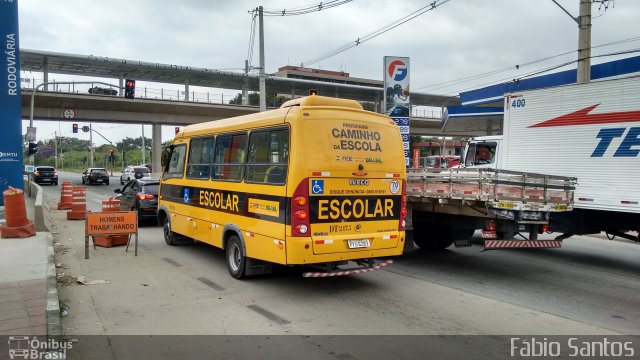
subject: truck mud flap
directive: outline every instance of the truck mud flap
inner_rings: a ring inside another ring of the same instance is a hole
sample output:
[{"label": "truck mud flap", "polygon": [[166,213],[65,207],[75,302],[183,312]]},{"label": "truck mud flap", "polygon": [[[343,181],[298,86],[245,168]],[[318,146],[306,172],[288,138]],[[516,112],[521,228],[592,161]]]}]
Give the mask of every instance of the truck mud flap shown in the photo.
[{"label": "truck mud flap", "polygon": [[560,248],[562,245],[562,241],[554,240],[537,240],[533,241],[527,240],[484,240],[484,250],[504,249],[521,248]]},{"label": "truck mud flap", "polygon": [[381,269],[381,268],[393,263],[393,260],[390,259],[385,261],[380,262],[369,265],[359,266],[351,268],[346,268],[342,269],[338,268],[328,271],[316,272],[304,272],[302,277],[309,278],[329,277],[351,275],[355,275]]}]

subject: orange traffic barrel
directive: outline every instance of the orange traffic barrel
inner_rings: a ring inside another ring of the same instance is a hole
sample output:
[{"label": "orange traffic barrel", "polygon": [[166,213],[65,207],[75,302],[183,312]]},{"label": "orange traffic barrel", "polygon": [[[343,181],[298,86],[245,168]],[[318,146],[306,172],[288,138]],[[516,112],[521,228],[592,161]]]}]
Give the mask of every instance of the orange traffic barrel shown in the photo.
[{"label": "orange traffic barrel", "polygon": [[[107,247],[120,246],[128,244],[129,236],[127,235],[107,235],[103,236],[99,235],[93,237],[93,241],[96,246]],[[102,212],[115,212],[120,210],[120,201],[112,197],[108,197],[110,198],[102,201]]]},{"label": "orange traffic barrel", "polygon": [[83,187],[74,186],[72,192],[73,190],[72,204],[71,211],[67,213],[67,220],[84,220],[86,217],[86,189]]},{"label": "orange traffic barrel", "polygon": [[58,209],[61,210],[70,210],[72,206],[73,192],[73,187],[71,183],[72,182],[65,182],[62,184],[61,191],[60,201],[58,204]]},{"label": "orange traffic barrel", "polygon": [[1,238],[22,238],[34,236],[36,232],[33,222],[29,221],[27,217],[26,208],[24,197],[24,191],[10,187],[2,193],[4,198],[6,223],[0,226]]}]

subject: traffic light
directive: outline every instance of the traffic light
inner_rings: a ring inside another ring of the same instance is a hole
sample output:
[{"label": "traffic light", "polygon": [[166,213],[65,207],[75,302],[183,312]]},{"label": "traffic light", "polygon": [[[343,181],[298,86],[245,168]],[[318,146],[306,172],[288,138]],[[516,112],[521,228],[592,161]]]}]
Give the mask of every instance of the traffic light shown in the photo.
[{"label": "traffic light", "polygon": [[110,158],[113,159],[115,155],[114,152],[114,151],[112,148],[110,151]]},{"label": "traffic light", "polygon": [[73,133],[78,133],[78,125],[77,123],[73,123],[72,125]]},{"label": "traffic light", "polygon": [[37,143],[33,142],[29,142],[28,146],[28,150],[27,153],[29,157],[37,152],[36,146],[37,148]]},{"label": "traffic light", "polygon": [[125,82],[125,98],[132,99],[134,99],[135,95],[135,80],[127,79]]},{"label": "traffic light", "polygon": [[175,134],[178,134],[180,131],[180,127],[175,127]]}]

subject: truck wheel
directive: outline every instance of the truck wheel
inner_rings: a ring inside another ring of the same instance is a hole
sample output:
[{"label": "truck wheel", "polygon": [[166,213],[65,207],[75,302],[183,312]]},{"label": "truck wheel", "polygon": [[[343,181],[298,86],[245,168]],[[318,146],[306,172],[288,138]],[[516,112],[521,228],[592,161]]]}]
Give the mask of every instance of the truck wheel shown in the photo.
[{"label": "truck wheel", "polygon": [[239,239],[236,235],[232,235],[229,239],[226,245],[225,251],[228,270],[231,276],[236,279],[242,279],[244,276],[246,260],[242,253],[241,243]]},{"label": "truck wheel", "polygon": [[451,234],[451,230],[449,227],[443,226],[423,224],[414,224],[413,237],[414,242],[423,250],[428,251],[437,251],[442,250],[450,246],[453,242],[453,238]]}]

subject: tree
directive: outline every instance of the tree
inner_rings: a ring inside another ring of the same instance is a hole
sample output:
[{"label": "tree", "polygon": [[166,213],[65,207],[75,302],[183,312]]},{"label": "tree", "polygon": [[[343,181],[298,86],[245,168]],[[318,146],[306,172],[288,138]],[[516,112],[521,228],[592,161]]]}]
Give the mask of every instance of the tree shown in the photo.
[{"label": "tree", "polygon": [[[116,143],[117,149],[121,151],[123,148],[123,143],[125,151],[140,150],[142,149],[142,136],[136,138],[131,138],[127,137],[120,141]],[[152,144],[152,139],[145,137],[145,149],[151,150]]]},{"label": "tree", "polygon": [[73,151],[86,151],[89,149],[90,143],[88,140],[81,140],[77,138],[73,137],[58,137],[59,148],[58,151],[62,150],[66,152]]},{"label": "tree", "polygon": [[375,110],[375,104],[371,102],[361,102],[361,106],[362,105],[364,110],[370,111],[374,112]]},{"label": "tree", "polygon": [[44,159],[46,158],[55,156],[55,150],[53,145],[49,144],[41,144],[41,142],[39,142],[39,144],[37,148],[38,151],[34,154],[37,159]]},{"label": "tree", "polygon": [[[275,93],[267,93],[266,99],[266,103],[268,107],[278,107],[285,102],[289,100],[289,98],[281,95],[279,96]],[[259,93],[255,92],[252,92],[248,94],[249,105],[254,106],[259,106]],[[242,94],[238,93],[232,100],[230,100],[229,104],[234,104],[238,105],[242,104]]]}]

